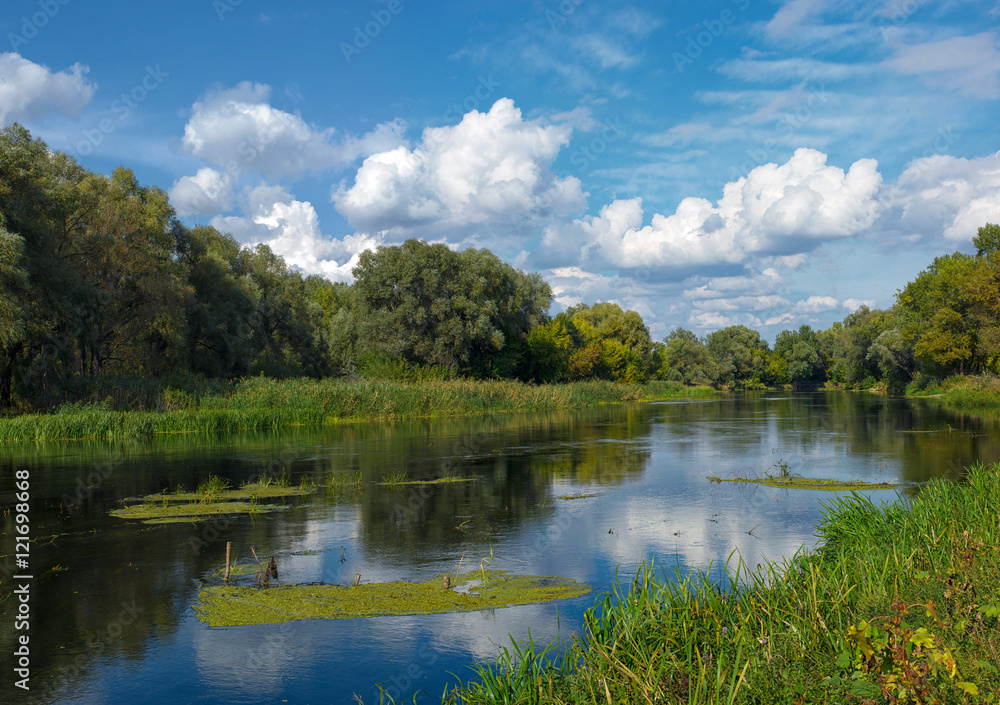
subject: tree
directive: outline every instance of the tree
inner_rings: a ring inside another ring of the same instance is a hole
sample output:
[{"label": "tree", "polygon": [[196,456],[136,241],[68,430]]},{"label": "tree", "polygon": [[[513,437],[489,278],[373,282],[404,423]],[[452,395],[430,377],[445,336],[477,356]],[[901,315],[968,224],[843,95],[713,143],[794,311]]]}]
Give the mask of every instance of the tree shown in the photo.
[{"label": "tree", "polygon": [[598,377],[627,382],[639,382],[648,380],[656,362],[653,356],[653,343],[641,316],[635,311],[623,311],[619,305],[612,303],[598,303],[593,306],[579,305],[567,312],[584,344],[574,367],[578,378]]},{"label": "tree", "polygon": [[973,305],[968,286],[977,264],[976,258],[958,252],[936,258],[932,264],[897,294],[902,336],[914,342],[913,348],[916,359],[926,370],[938,375],[972,372],[981,366],[982,361],[977,348],[977,332],[971,316]]},{"label": "tree", "polygon": [[668,379],[679,381],[689,385],[698,384],[706,384],[716,376],[713,364],[707,349],[697,335],[691,331],[679,327],[671,332],[664,340],[665,347],[664,352],[665,363],[669,370]]},{"label": "tree", "polygon": [[823,375],[822,359],[819,351],[820,345],[817,335],[809,325],[803,325],[796,331],[783,331],[779,333],[775,341],[774,354],[785,362],[785,369],[789,381],[793,384],[799,384],[820,381]]},{"label": "tree", "polygon": [[760,336],[759,332],[737,324],[709,334],[706,339],[706,347],[717,368],[717,379],[721,384],[731,385],[746,384],[750,382],[760,383],[768,362],[769,351],[767,344]]},{"label": "tree", "polygon": [[977,257],[987,256],[995,252],[1000,251],[1000,225],[987,223],[985,226],[979,228],[976,235],[973,239],[973,243],[977,249]]},{"label": "tree", "polygon": [[543,321],[551,299],[551,288],[537,275],[528,275],[505,264],[486,250],[468,250],[457,254],[443,244],[432,245],[412,239],[399,246],[381,247],[375,252],[363,252],[354,271],[360,325],[359,336],[371,351],[401,358],[411,364],[435,365],[484,377],[505,376],[513,373],[524,353],[523,343],[530,329]]}]

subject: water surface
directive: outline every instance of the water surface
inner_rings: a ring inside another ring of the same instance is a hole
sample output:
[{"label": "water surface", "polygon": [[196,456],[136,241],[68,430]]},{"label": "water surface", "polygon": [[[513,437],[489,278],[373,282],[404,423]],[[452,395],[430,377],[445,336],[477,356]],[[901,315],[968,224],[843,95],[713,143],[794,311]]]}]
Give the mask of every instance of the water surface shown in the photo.
[{"label": "water surface", "polygon": [[[997,421],[943,410],[934,400],[907,400],[846,393],[755,393],[708,400],[612,406],[584,410],[297,429],[219,436],[183,435],[120,443],[84,442],[0,447],[0,488],[5,508],[12,505],[14,470],[29,469],[32,483],[31,692],[12,687],[13,617],[9,569],[0,583],[3,700],[29,703],[258,703],[262,702],[331,703],[378,702],[378,683],[398,701],[437,702],[452,673],[468,677],[471,662],[492,657],[511,639],[568,640],[599,593],[649,559],[668,570],[717,570],[735,550],[750,566],[812,547],[825,493],[706,481],[706,476],[764,475],[783,464],[802,476],[908,482],[910,493],[932,477],[960,478],[965,464],[1000,459]],[[534,574],[556,574],[591,583],[596,593],[573,600],[463,614],[299,622],[283,625],[209,628],[193,616],[198,591],[223,564],[227,540],[244,564],[253,546],[261,556],[275,556],[283,582],[349,583],[358,572],[364,581],[417,580],[443,572],[484,566]],[[330,474],[362,472],[363,492],[290,499],[290,511],[213,523],[150,526],[106,515],[128,497],[181,487],[191,490],[212,473],[237,485],[249,479],[286,471],[295,485],[305,478],[322,486]],[[448,474],[477,478],[473,482],[394,489],[376,484],[383,476],[405,470],[411,479],[433,479]],[[4,516],[0,565],[13,568],[13,514]],[[897,493],[882,491],[871,496],[892,501]]]}]

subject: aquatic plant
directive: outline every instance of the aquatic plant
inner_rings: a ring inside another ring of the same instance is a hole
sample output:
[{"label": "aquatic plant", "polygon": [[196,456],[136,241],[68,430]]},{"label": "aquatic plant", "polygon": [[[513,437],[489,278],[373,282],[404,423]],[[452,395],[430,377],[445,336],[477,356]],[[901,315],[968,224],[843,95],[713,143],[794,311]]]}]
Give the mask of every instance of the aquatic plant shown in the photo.
[{"label": "aquatic plant", "polygon": [[380,616],[424,614],[486,610],[517,604],[529,604],[581,596],[591,591],[588,585],[564,577],[515,575],[504,571],[478,570],[472,573],[448,575],[450,588],[443,587],[445,575],[439,575],[425,582],[366,583],[348,587],[332,585],[288,585],[262,590],[252,587],[212,586],[199,592],[199,603],[194,607],[197,617],[211,626],[231,626],[276,623],[308,619],[333,619]]}]

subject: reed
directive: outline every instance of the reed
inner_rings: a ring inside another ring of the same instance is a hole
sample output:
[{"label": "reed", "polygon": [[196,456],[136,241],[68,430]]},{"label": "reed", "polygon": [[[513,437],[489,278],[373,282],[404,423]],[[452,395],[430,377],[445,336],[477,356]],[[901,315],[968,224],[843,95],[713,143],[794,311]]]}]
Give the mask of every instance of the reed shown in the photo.
[{"label": "reed", "polygon": [[364,379],[355,381],[299,379],[280,380],[259,377],[246,379],[230,387],[189,392],[164,391],[152,410],[115,408],[110,404],[63,405],[56,413],[36,413],[0,418],[0,442],[137,438],[162,433],[203,433],[337,423],[341,421],[471,415],[589,406],[597,404],[709,395],[711,390],[685,388],[674,383],[624,384],[597,381],[558,385],[529,385],[513,381],[471,380],[462,379],[403,382]]},{"label": "reed", "polygon": [[945,404],[951,407],[959,409],[975,409],[987,408],[1000,409],[1000,378],[993,376],[984,376],[951,378],[945,381],[942,386],[942,398]]},{"label": "reed", "polygon": [[444,700],[450,703],[911,703],[983,703],[1000,701],[1000,663],[994,645],[1000,612],[1000,466],[973,466],[962,484],[935,480],[910,501],[876,505],[860,493],[845,494],[826,501],[819,530],[821,548],[752,571],[736,556],[731,556],[718,581],[705,576],[658,572],[645,564],[632,579],[620,582],[585,614],[582,635],[574,645],[539,666],[532,644],[501,652],[497,662],[477,666],[475,678],[451,691]]}]

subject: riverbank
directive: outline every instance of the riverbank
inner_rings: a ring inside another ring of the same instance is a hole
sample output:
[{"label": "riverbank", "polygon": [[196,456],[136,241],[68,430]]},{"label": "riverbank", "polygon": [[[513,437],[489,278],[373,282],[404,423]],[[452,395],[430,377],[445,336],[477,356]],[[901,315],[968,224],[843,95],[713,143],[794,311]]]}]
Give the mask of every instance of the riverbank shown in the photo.
[{"label": "riverbank", "polygon": [[331,424],[345,421],[474,415],[583,407],[601,404],[711,396],[716,392],[707,388],[689,388],[671,381],[635,384],[595,381],[553,385],[532,385],[511,381],[445,380],[408,383],[376,380],[355,381],[298,379],[278,380],[260,377],[247,379],[230,386],[195,394],[167,389],[147,402],[142,409],[121,409],[111,401],[85,405],[64,405],[53,413],[32,413],[0,418],[0,442],[88,439],[128,439],[166,433],[201,433]]},{"label": "riverbank", "polygon": [[942,384],[941,398],[948,407],[959,409],[980,409],[985,408],[1000,409],[1000,378],[992,376],[950,378]]},{"label": "riverbank", "polygon": [[876,506],[857,493],[829,500],[818,530],[820,549],[750,573],[732,557],[726,587],[698,577],[676,581],[647,568],[586,613],[582,637],[559,661],[550,664],[544,649],[529,647],[478,668],[479,679],[451,692],[445,703],[693,703],[996,702],[1000,696],[1000,658],[994,648],[1000,604],[1000,464],[972,467],[962,485],[938,480],[924,487],[907,507],[902,501]]}]

